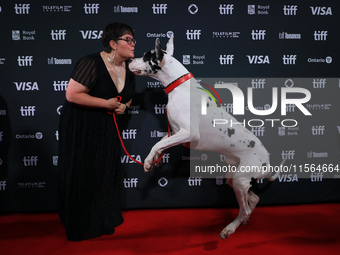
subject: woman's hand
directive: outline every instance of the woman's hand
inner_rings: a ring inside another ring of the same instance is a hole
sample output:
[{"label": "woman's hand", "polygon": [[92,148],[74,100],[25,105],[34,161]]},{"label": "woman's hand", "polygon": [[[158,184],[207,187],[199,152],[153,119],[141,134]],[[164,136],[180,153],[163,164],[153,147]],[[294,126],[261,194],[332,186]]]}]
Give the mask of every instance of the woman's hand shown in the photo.
[{"label": "woman's hand", "polygon": [[117,98],[111,98],[107,100],[107,104],[106,109],[110,111],[114,111],[117,112],[115,111],[123,106],[121,105],[123,105],[124,108],[125,107],[124,104],[122,104],[119,102]]},{"label": "woman's hand", "polygon": [[115,109],[115,113],[116,115],[120,115],[124,113],[126,109],[127,106],[124,104],[120,104],[120,106],[119,107]]}]

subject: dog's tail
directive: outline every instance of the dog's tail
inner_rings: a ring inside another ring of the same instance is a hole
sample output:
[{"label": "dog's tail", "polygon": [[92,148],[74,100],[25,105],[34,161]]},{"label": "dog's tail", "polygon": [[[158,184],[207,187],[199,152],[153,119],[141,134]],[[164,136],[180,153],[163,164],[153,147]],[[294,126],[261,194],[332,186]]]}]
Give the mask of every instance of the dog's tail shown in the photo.
[{"label": "dog's tail", "polygon": [[[269,176],[269,181],[274,181],[279,175],[281,171],[276,171],[278,172],[274,172],[276,173],[270,177]],[[281,170],[284,164],[288,157],[287,158],[287,154],[281,163],[279,169]]]}]

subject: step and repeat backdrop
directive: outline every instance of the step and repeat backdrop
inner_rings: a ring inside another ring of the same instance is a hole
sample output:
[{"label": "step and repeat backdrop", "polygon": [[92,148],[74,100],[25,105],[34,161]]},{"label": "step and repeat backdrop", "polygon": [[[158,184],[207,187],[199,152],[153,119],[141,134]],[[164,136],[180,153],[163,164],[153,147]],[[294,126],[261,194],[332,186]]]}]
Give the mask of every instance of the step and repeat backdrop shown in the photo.
[{"label": "step and repeat backdrop", "polygon": [[[253,187],[261,198],[260,204],[265,205],[336,202],[340,202],[340,163],[339,159],[340,143],[340,68],[340,35],[340,3],[333,1],[242,1],[205,1],[201,0],[155,1],[60,1],[15,0],[0,2],[0,30],[1,34],[0,69],[0,212],[56,211],[57,205],[58,121],[70,75],[78,59],[82,56],[102,50],[101,37],[103,28],[110,22],[125,22],[135,29],[136,48],[134,56],[139,57],[155,46],[155,38],[159,38],[164,49],[169,37],[174,36],[175,56],[197,79],[216,88],[222,99],[222,107],[259,138],[271,154],[271,163],[276,166],[287,156],[285,171],[281,173],[277,180],[269,185],[267,180],[261,180]],[[234,194],[224,178],[218,176],[211,178],[189,174],[192,163],[199,165],[214,156],[219,163],[225,160],[225,155],[212,155],[206,152],[191,152],[182,145],[167,150],[162,160],[162,166],[147,174],[123,152],[120,158],[124,171],[122,183],[123,191],[123,205],[125,209],[146,208],[225,207],[237,206]],[[132,109],[128,112],[129,124],[120,132],[130,154],[138,160],[143,161],[154,144],[167,134],[167,123],[165,113],[167,98],[159,82],[147,77],[136,77],[136,93]],[[219,89],[218,83],[236,85],[240,95],[237,99],[228,89]]]}]

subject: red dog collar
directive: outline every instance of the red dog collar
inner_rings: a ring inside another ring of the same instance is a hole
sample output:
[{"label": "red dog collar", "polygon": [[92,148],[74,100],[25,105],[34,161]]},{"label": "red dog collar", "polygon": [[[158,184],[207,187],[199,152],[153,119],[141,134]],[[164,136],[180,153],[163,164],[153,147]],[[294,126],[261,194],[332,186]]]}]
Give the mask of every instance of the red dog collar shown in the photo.
[{"label": "red dog collar", "polygon": [[186,81],[193,77],[192,73],[188,73],[188,74],[182,76],[176,80],[171,83],[165,88],[164,89],[167,94],[169,93],[178,86],[185,82]]}]

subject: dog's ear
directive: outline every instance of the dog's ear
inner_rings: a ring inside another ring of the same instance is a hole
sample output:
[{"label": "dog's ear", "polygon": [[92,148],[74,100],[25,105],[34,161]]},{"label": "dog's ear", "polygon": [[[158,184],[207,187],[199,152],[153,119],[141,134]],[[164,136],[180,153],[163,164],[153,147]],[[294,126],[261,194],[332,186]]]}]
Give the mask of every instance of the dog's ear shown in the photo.
[{"label": "dog's ear", "polygon": [[168,55],[173,56],[174,50],[174,46],[173,42],[174,36],[172,36],[169,40],[166,46],[166,50],[167,54],[170,54]]},{"label": "dog's ear", "polygon": [[164,54],[161,48],[160,42],[159,38],[156,38],[155,45],[155,49],[156,57],[159,62],[161,62],[163,59]]}]

